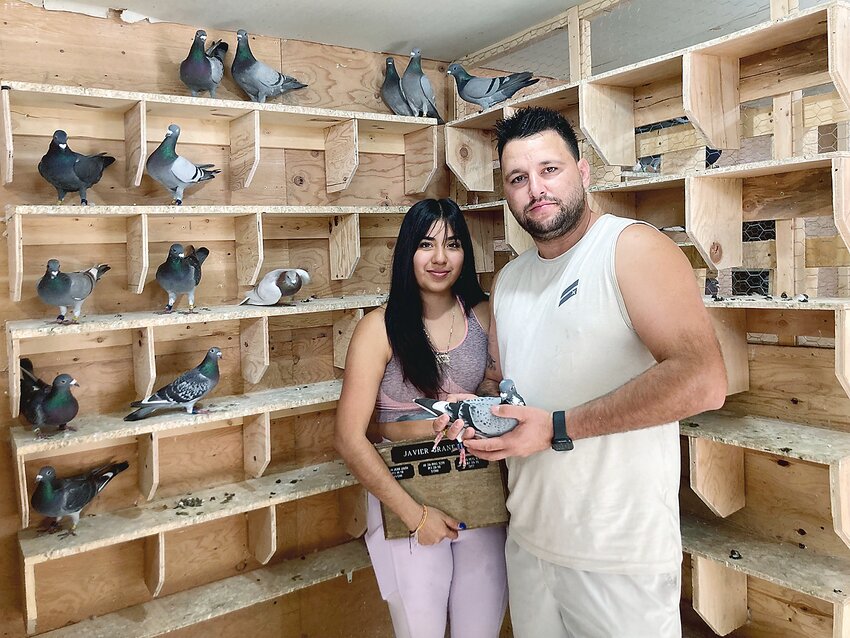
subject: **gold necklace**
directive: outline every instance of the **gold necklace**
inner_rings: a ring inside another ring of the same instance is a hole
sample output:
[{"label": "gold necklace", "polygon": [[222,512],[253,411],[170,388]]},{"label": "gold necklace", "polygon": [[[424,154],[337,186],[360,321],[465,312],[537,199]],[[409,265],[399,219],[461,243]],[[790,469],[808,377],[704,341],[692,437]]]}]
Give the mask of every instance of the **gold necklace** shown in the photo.
[{"label": "gold necklace", "polygon": [[452,311],[452,317],[450,327],[450,332],[448,342],[445,351],[439,351],[435,345],[423,320],[423,329],[426,335],[426,337],[431,347],[434,352],[436,361],[442,365],[446,365],[450,364],[450,356],[449,352],[453,335],[453,328],[454,328],[457,303],[456,301]]}]

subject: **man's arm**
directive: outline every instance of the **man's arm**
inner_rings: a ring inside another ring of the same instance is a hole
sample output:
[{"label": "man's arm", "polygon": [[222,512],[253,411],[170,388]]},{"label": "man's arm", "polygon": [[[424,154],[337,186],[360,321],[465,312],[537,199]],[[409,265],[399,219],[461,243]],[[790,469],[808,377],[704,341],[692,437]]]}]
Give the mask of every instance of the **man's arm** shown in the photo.
[{"label": "man's arm", "polygon": [[485,371],[485,376],[475,393],[479,396],[499,396],[499,384],[502,379],[502,375],[499,357],[498,344],[494,314],[494,295],[496,279],[495,277],[491,286],[491,291],[489,306],[489,318],[487,364]]},{"label": "man's arm", "polygon": [[[725,369],[719,345],[709,317],[695,283],[690,265],[679,248],[659,232],[644,225],[634,225],[622,232],[616,248],[616,274],[625,305],[634,329],[657,361],[656,365],[612,392],[567,411],[566,418],[568,433],[572,439],[588,438],[649,427],[678,420],[706,410],[717,409],[723,404],[727,387]],[[489,460],[501,459],[507,456],[526,456],[549,447],[552,436],[552,414],[541,409],[510,406],[499,406],[493,409],[494,414],[518,419],[521,424],[511,432],[499,438],[467,441],[467,447],[476,455]]]}]

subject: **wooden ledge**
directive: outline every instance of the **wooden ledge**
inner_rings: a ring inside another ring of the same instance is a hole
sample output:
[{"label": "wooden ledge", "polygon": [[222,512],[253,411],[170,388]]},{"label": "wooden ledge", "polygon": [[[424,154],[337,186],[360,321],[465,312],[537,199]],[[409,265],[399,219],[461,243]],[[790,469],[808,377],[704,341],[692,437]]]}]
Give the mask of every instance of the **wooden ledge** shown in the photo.
[{"label": "wooden ledge", "polygon": [[405,214],[410,207],[404,206],[339,206],[327,205],[305,206],[259,206],[255,205],[185,206],[163,205],[153,206],[112,206],[94,205],[90,206],[26,205],[6,205],[5,212],[7,221],[14,216],[115,217],[132,217],[141,215],[177,217],[188,216],[211,216],[234,217],[260,214],[273,216],[312,217],[327,217],[353,215],[380,215]]}]

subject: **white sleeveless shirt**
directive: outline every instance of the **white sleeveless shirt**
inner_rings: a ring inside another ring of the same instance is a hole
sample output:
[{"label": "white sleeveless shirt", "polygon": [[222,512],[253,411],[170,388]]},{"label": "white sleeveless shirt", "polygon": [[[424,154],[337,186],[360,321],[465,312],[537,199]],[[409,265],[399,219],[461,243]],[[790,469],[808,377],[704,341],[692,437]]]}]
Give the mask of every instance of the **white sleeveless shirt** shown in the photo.
[{"label": "white sleeveless shirt", "polygon": [[[678,504],[680,454],[678,422],[628,432],[577,440],[573,451],[557,452],[548,449],[527,458],[508,458],[510,496],[507,503],[511,515],[508,534],[523,548],[542,559],[579,570],[628,574],[666,573],[678,570],[682,559]],[[551,411],[566,410],[611,392],[657,363],[631,325],[615,275],[615,248],[620,233],[636,221],[603,214],[576,245],[559,257],[545,260],[532,248],[501,269],[492,299],[497,330],[500,361],[504,377],[512,379],[528,405]]]}]

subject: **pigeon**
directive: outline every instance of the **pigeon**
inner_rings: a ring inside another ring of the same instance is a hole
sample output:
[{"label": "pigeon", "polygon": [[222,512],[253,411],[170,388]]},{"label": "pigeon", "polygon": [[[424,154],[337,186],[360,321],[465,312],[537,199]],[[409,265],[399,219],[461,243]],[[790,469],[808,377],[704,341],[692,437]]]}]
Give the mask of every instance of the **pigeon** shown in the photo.
[{"label": "pigeon", "polygon": [[231,72],[235,81],[253,102],[264,103],[267,98],[278,96],[289,91],[304,88],[308,86],[292,77],[281,73],[255,58],[250,49],[248,35],[245,30],[238,30],[237,35],[238,39],[237,48],[231,67]]},{"label": "pigeon", "polygon": [[384,82],[381,89],[381,95],[384,102],[395,115],[406,116],[413,116],[414,112],[407,100],[402,90],[401,83],[401,79],[395,66],[395,60],[391,57],[386,57],[386,69]]},{"label": "pigeon", "polygon": [[210,97],[215,98],[215,94],[223,76],[225,55],[228,49],[228,44],[218,39],[205,49],[207,35],[204,30],[198,30],[195,34],[192,46],[186,59],[180,64],[180,79],[191,91],[192,96],[196,97],[200,91],[209,91]]},{"label": "pigeon", "polygon": [[277,304],[283,296],[291,297],[299,291],[304,286],[310,284],[310,276],[308,272],[302,269],[276,269],[266,274],[256,286],[251,290],[240,304],[259,305],[264,305],[268,306]]},{"label": "pigeon", "polygon": [[410,61],[402,77],[401,88],[415,116],[436,118],[439,124],[445,123],[436,109],[436,98],[430,82],[421,67],[421,50],[415,47],[412,52]]},{"label": "pigeon", "polygon": [[108,264],[99,264],[83,271],[64,273],[60,272],[60,264],[58,260],[52,259],[48,261],[45,273],[37,284],[37,292],[40,299],[47,304],[59,307],[60,313],[56,319],[57,323],[64,323],[68,307],[73,307],[73,323],[79,322],[82,304],[92,293],[96,284],[105,273],[111,269]]},{"label": "pigeon", "polygon": [[79,386],[76,380],[68,374],[59,374],[50,386],[35,375],[33,365],[30,359],[24,357],[20,362],[21,375],[20,416],[31,427],[37,438],[47,438],[61,431],[77,429],[67,424],[76,417],[79,407],[76,399],[71,392],[71,386]]},{"label": "pigeon", "polygon": [[179,126],[172,124],[168,127],[165,137],[159,146],[151,153],[146,162],[146,169],[149,175],[173,194],[173,204],[182,205],[184,194],[184,190],[187,186],[212,179],[220,172],[213,164],[195,164],[176,153],[176,144],[181,131]]},{"label": "pigeon", "polygon": [[71,517],[72,527],[59,537],[63,538],[75,534],[81,511],[100,493],[114,477],[129,467],[129,463],[124,461],[95,468],[84,474],[65,478],[57,478],[55,470],[52,466],[42,467],[36,477],[36,485],[31,500],[33,509],[44,516],[53,519],[49,527],[43,530],[52,532],[57,531],[62,518]]},{"label": "pigeon", "polygon": [[711,168],[716,167],[716,163],[720,158],[722,154],[722,149],[714,149],[706,147],[705,152],[705,162],[706,168]]},{"label": "pigeon", "polygon": [[67,144],[67,133],[63,130],[55,130],[47,152],[42,158],[38,166],[39,174],[57,190],[58,204],[62,204],[67,193],[79,191],[80,195],[81,205],[88,205],[86,194],[87,189],[100,181],[105,168],[115,162],[115,158],[104,153],[88,156],[72,151]]},{"label": "pigeon", "polygon": [[161,388],[144,400],[132,402],[130,406],[140,408],[124,417],[124,421],[135,421],[143,419],[159,409],[174,407],[182,407],[190,414],[198,414],[202,412],[195,409],[195,403],[204,397],[215,388],[219,380],[219,368],[218,361],[222,356],[221,350],[217,347],[212,347],[208,351],[203,361],[196,367],[182,374],[169,384]]},{"label": "pigeon", "polygon": [[458,94],[463,100],[487,109],[508,99],[520,90],[537,83],[539,79],[533,79],[531,72],[526,71],[493,78],[477,77],[470,74],[458,63],[452,63],[447,70],[447,74],[452,75],[455,79]]},{"label": "pigeon", "polygon": [[168,295],[168,301],[164,313],[170,313],[178,297],[184,293],[188,296],[189,312],[194,311],[194,298],[195,290],[201,279],[201,266],[209,254],[209,249],[202,247],[196,250],[191,244],[184,250],[183,245],[175,243],[171,245],[167,258],[158,268],[156,274],[156,280]]}]

